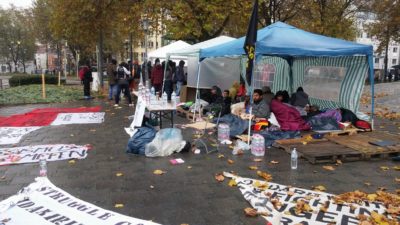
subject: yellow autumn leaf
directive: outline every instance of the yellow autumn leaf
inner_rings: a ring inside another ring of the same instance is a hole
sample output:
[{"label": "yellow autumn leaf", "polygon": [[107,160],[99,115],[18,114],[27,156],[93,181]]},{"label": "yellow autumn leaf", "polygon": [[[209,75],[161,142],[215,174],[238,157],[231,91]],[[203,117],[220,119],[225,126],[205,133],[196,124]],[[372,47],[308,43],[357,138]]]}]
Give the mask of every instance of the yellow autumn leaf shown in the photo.
[{"label": "yellow autumn leaf", "polygon": [[229,159],[226,161],[230,164],[233,164],[235,162],[233,160]]},{"label": "yellow autumn leaf", "polygon": [[320,185],[316,186],[312,189],[315,191],[319,191],[323,192],[327,190],[323,185]]},{"label": "yellow autumn leaf", "polygon": [[376,195],[378,194],[368,194],[367,197],[368,200],[372,202],[375,201],[378,196]]},{"label": "yellow autumn leaf", "polygon": [[271,160],[273,161],[270,161],[271,164],[279,164],[279,161]]},{"label": "yellow autumn leaf", "polygon": [[124,204],[118,204],[120,203],[114,205],[116,206],[113,207],[118,208],[123,208],[124,206]]},{"label": "yellow autumn leaf", "polygon": [[331,171],[334,171],[336,169],[332,166],[323,166],[323,169]]},{"label": "yellow autumn leaf", "polygon": [[249,169],[252,170],[257,170],[259,168],[256,166],[249,166]]},{"label": "yellow autumn leaf", "polygon": [[254,158],[253,161],[256,162],[261,162],[263,160],[260,158]]},{"label": "yellow autumn leaf", "polygon": [[71,164],[75,164],[76,162],[76,161],[72,159],[73,160],[69,160],[68,163]]},{"label": "yellow autumn leaf", "polygon": [[215,178],[218,182],[223,182],[225,178],[222,174],[217,174],[216,173]]},{"label": "yellow autumn leaf", "polygon": [[218,158],[223,158],[226,157],[222,154],[218,154]]},{"label": "yellow autumn leaf", "polygon": [[117,175],[115,176],[119,177],[123,176],[123,173],[119,172],[115,174]]},{"label": "yellow autumn leaf", "polygon": [[156,169],[158,170],[154,170],[153,173],[153,174],[157,175],[161,175],[167,172],[160,170]]},{"label": "yellow autumn leaf", "polygon": [[400,178],[395,178],[396,183],[397,182],[400,182]]},{"label": "yellow autumn leaf", "polygon": [[390,168],[386,166],[381,166],[380,169],[384,171],[388,171]]},{"label": "yellow autumn leaf", "polygon": [[230,187],[236,186],[237,184],[235,180],[233,179],[231,179],[228,184]]},{"label": "yellow autumn leaf", "polygon": [[395,170],[397,171],[400,171],[400,166],[395,166],[391,168]]}]

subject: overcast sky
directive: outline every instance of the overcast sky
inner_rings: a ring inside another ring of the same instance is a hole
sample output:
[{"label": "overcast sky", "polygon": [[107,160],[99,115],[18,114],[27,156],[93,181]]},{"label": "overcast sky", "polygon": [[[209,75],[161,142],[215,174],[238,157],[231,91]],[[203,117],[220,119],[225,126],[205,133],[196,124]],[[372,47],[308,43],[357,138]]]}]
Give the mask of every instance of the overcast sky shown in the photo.
[{"label": "overcast sky", "polygon": [[0,0],[0,6],[3,8],[9,8],[10,6],[10,4],[12,4],[18,7],[20,7],[27,8],[32,6],[32,1],[34,0]]}]

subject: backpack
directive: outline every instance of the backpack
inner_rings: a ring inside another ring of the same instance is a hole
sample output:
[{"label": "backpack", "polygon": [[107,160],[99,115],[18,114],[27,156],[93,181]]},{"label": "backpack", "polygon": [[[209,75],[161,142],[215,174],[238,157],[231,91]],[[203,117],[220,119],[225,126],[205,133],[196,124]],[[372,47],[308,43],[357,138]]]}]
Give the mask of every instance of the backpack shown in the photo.
[{"label": "backpack", "polygon": [[117,79],[119,80],[126,79],[126,76],[124,68],[121,66],[120,65],[117,69]]},{"label": "backpack", "polygon": [[87,73],[87,67],[84,67],[80,69],[78,74],[81,81],[82,79],[83,81],[86,71]]}]

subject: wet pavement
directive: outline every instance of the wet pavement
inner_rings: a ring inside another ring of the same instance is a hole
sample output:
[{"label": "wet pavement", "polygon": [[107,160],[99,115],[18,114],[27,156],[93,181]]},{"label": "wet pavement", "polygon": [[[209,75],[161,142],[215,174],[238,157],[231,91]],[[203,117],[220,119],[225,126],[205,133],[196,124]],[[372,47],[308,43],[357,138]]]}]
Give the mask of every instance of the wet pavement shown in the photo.
[{"label": "wet pavement", "polygon": [[[218,153],[204,154],[180,153],[164,158],[149,158],[124,153],[128,138],[123,128],[129,126],[130,120],[126,117],[133,114],[133,109],[127,106],[117,109],[107,102],[95,100],[61,104],[29,105],[0,108],[0,116],[26,112],[35,108],[50,107],[72,107],[100,105],[106,113],[105,122],[100,124],[66,125],[44,127],[24,137],[17,146],[41,144],[92,144],[93,148],[86,159],[76,161],[75,165],[64,161],[48,162],[48,177],[57,186],[77,197],[104,208],[130,216],[168,225],[188,224],[192,225],[219,224],[235,225],[244,224],[266,224],[263,218],[249,218],[244,215],[243,209],[249,206],[237,187],[229,187],[227,181],[219,183],[214,179],[214,175],[223,171],[233,171],[244,177],[258,178],[255,170],[249,170],[249,166],[257,165],[259,169],[272,174],[273,182],[311,189],[312,186],[324,185],[330,193],[337,194],[358,189],[369,192],[375,191],[380,187],[384,187],[393,192],[400,187],[395,181],[396,177],[400,178],[400,171],[391,170],[381,171],[380,166],[394,167],[400,164],[389,159],[343,163],[333,171],[324,170],[322,166],[327,164],[312,165],[303,159],[299,160],[298,171],[290,170],[290,157],[285,151],[275,148],[268,149],[262,162],[252,162],[253,156],[247,152],[240,156],[233,156],[229,147],[221,147],[220,152],[225,158],[218,158]],[[14,194],[24,186],[32,182],[39,173],[38,165],[26,164],[0,167],[0,177],[4,176],[6,180],[0,181],[0,201]],[[398,134],[400,126],[392,121],[377,120],[376,128]],[[182,158],[186,163],[174,166],[168,161],[173,158]],[[186,128],[183,132],[186,139],[191,140],[193,131]],[[167,171],[162,175],[153,175],[155,169]],[[187,120],[178,116],[177,123],[182,125]],[[124,208],[113,208],[116,203],[124,204]],[[279,161],[279,164],[270,164],[271,160]],[[227,163],[228,159],[234,160],[233,164]],[[124,173],[118,178],[115,173]],[[372,184],[367,187],[366,182]]]}]

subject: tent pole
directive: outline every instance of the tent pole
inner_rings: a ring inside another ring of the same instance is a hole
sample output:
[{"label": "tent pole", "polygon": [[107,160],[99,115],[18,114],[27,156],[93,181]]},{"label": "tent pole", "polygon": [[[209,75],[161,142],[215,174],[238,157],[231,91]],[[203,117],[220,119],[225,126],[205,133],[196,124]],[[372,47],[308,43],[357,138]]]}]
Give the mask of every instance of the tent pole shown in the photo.
[{"label": "tent pole", "polygon": [[375,109],[374,92],[374,77],[373,66],[373,62],[372,55],[368,55],[369,72],[371,93],[371,114],[370,119],[372,131],[374,128],[374,113]]},{"label": "tent pole", "polygon": [[[168,64],[170,57],[169,53],[168,55],[167,53],[165,61],[165,65],[163,73],[163,80],[162,87],[160,95],[161,93],[161,97],[164,92],[165,82],[166,72]],[[171,72],[172,74],[172,71]]]},{"label": "tent pole", "polygon": [[[193,121],[195,121],[196,112],[198,101],[199,97],[200,99],[199,88],[199,78],[200,74],[201,66],[200,67],[201,63],[200,59],[199,57],[198,64],[197,78],[196,85],[196,91],[195,104],[195,108],[193,117]],[[199,116],[200,114],[201,116],[201,112],[199,111]],[[201,109],[201,107],[199,107],[199,110],[202,110]]]}]

